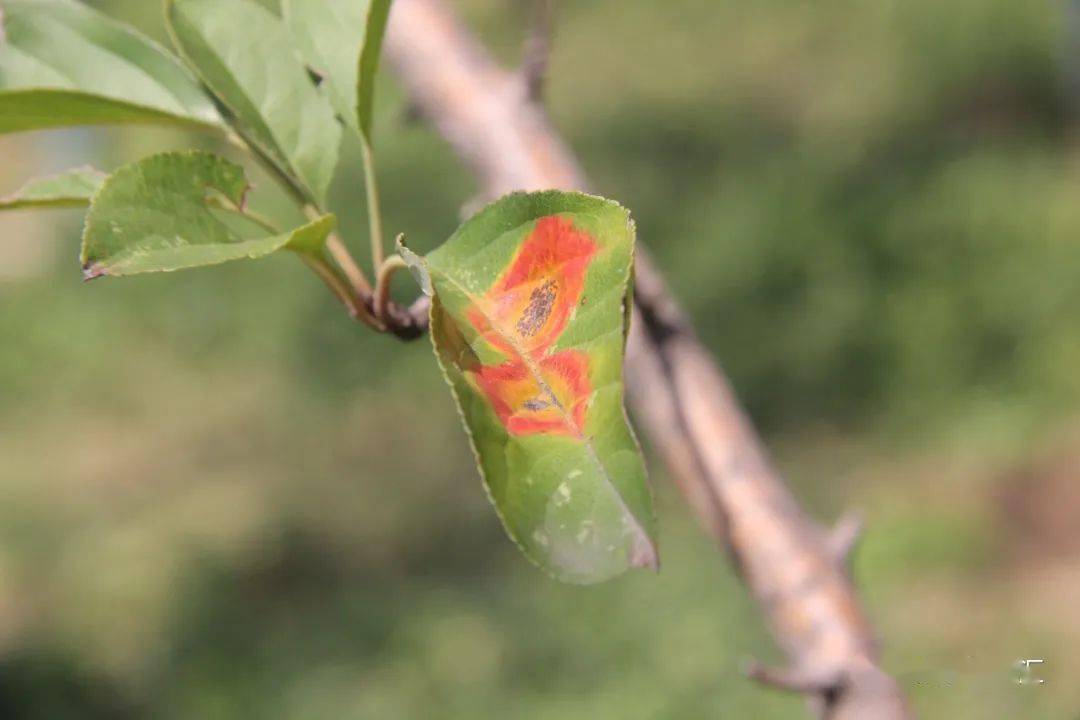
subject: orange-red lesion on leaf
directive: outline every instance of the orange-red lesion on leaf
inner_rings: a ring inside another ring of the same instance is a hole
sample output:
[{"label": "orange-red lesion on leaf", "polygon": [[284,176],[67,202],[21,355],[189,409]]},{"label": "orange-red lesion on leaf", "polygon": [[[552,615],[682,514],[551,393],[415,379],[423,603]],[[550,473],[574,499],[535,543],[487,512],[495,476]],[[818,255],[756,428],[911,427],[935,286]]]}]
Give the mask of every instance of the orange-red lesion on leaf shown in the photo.
[{"label": "orange-red lesion on leaf", "polygon": [[567,350],[540,358],[535,365],[540,377],[539,382],[526,364],[516,359],[497,365],[482,366],[475,374],[477,384],[491,403],[499,419],[511,434],[518,436],[542,433],[579,436],[584,425],[590,392],[587,355],[579,350]]},{"label": "orange-red lesion on leaf", "polygon": [[508,269],[479,300],[480,307],[471,309],[468,315],[470,322],[491,345],[508,354],[522,352],[532,355],[543,354],[555,343],[566,327],[583,291],[587,268],[597,250],[597,244],[587,232],[575,228],[571,221],[557,214],[538,219],[532,232],[516,253]]},{"label": "orange-red lesion on leaf", "polygon": [[468,312],[468,319],[484,339],[508,358],[502,364],[482,366],[470,373],[508,431],[517,436],[546,433],[577,436],[581,434],[591,392],[588,356],[579,350],[552,351],[581,298],[588,266],[599,248],[593,238],[564,217],[553,215],[540,218],[504,273]]}]

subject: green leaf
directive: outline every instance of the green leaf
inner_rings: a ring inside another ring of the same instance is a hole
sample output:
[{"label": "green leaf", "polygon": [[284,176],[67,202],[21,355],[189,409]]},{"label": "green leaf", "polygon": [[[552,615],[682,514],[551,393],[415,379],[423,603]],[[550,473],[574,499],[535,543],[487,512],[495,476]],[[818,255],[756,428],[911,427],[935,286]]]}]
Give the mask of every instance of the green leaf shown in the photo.
[{"label": "green leaf", "polygon": [[583,194],[544,192],[506,196],[465,223],[443,246],[428,255],[424,263],[435,293],[431,314],[431,335],[441,364],[465,421],[488,491],[509,534],[532,559],[564,582],[599,582],[631,567],[657,567],[651,498],[640,453],[623,408],[622,366],[625,346],[626,307],[635,233],[628,213],[616,203]]},{"label": "green leaf", "polygon": [[377,70],[386,23],[390,8],[390,0],[283,0],[283,13],[295,45],[309,66],[325,79],[329,95],[339,115],[370,144],[371,138],[374,78]]},{"label": "green leaf", "polygon": [[419,286],[424,293],[429,296],[434,296],[434,291],[424,258],[412,251],[405,243],[403,235],[399,235],[396,241],[396,249]]},{"label": "green leaf", "polygon": [[141,123],[170,124],[219,129],[219,116],[210,99],[174,57],[147,38],[74,0],[0,0],[0,133],[89,124],[120,124]]},{"label": "green leaf", "polygon": [[243,221],[249,228],[237,229],[238,222],[228,222],[230,215],[246,218],[246,196],[251,187],[241,167],[217,156],[199,152],[158,154],[124,166],[108,177],[92,201],[84,232],[81,260],[87,279],[105,275],[118,276],[212,265],[243,258],[258,258],[284,248],[307,253],[318,251],[336,223],[334,215],[326,215],[289,233],[249,232],[254,223]]},{"label": "green leaf", "polygon": [[289,35],[281,19],[251,0],[167,0],[166,9],[168,27],[181,54],[233,116],[229,120],[248,141],[282,172],[296,181],[301,191],[318,204],[323,204],[338,160],[341,131],[329,102],[312,83],[302,63],[293,53]]},{"label": "green leaf", "polygon": [[103,173],[90,167],[81,167],[53,176],[32,180],[10,196],[0,197],[0,210],[31,208],[48,208],[81,207],[88,205],[92,197],[107,176]]}]

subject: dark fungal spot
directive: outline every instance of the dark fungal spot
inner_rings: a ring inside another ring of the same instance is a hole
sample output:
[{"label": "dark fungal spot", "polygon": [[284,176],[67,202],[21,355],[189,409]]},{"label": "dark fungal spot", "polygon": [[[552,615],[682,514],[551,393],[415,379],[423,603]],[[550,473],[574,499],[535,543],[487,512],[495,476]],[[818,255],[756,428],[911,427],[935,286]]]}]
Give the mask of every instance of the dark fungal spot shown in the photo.
[{"label": "dark fungal spot", "polygon": [[536,334],[543,326],[552,312],[557,293],[557,288],[555,280],[549,280],[532,291],[528,303],[516,325],[518,332],[525,336],[530,337]]},{"label": "dark fungal spot", "polygon": [[523,405],[526,410],[533,411],[540,411],[546,409],[552,405],[548,400],[538,397],[536,398],[530,399],[524,402]]}]

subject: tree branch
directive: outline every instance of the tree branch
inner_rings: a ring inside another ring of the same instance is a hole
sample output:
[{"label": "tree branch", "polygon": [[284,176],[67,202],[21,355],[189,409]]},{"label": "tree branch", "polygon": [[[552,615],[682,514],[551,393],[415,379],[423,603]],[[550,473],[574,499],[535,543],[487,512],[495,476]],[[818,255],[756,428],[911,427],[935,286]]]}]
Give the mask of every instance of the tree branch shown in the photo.
[{"label": "tree branch", "polygon": [[532,5],[532,18],[524,45],[520,71],[528,98],[534,102],[541,102],[549,63],[551,44],[553,0],[528,0]]},{"label": "tree branch", "polygon": [[[839,532],[837,543],[805,516],[766,457],[758,437],[739,406],[722,372],[702,344],[645,252],[640,246],[636,263],[635,310],[626,362],[627,396],[639,425],[660,454],[704,526],[723,544],[759,605],[777,642],[788,657],[791,671],[757,671],[761,678],[808,695],[821,717],[878,719],[910,717],[897,684],[877,666],[874,639],[836,549],[847,533]],[[469,32],[461,26],[440,0],[396,0],[385,42],[385,51],[416,106],[476,174],[486,196],[493,198],[515,190],[588,189],[584,174],[518,76],[497,66]]]}]

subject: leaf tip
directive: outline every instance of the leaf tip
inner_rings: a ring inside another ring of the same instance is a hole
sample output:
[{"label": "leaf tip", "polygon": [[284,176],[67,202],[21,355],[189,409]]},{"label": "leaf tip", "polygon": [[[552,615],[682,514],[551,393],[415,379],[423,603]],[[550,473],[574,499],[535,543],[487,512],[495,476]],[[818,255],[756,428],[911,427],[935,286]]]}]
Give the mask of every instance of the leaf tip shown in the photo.
[{"label": "leaf tip", "polygon": [[658,573],[660,569],[660,564],[659,557],[655,543],[643,532],[635,534],[634,542],[630,549],[629,559],[629,563],[632,568],[643,568],[651,570]]},{"label": "leaf tip", "polygon": [[108,275],[108,271],[101,265],[95,262],[96,263],[88,263],[83,266],[82,270],[84,282],[88,282],[104,276]]},{"label": "leaf tip", "polygon": [[434,290],[429,272],[423,257],[414,252],[406,246],[403,232],[397,236],[395,243],[397,251],[426,296],[434,297]]}]

